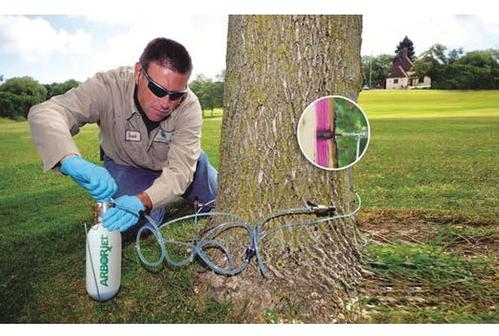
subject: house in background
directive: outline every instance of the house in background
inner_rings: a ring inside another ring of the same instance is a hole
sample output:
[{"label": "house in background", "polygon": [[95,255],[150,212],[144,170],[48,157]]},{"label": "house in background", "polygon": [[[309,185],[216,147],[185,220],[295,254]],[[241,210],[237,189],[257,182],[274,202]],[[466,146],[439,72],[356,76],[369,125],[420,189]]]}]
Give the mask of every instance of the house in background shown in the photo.
[{"label": "house in background", "polygon": [[390,72],[386,80],[386,89],[403,89],[426,88],[431,88],[431,79],[429,76],[425,76],[422,78],[418,78],[413,70],[413,64],[407,54],[407,49],[403,48],[401,56],[394,59]]}]

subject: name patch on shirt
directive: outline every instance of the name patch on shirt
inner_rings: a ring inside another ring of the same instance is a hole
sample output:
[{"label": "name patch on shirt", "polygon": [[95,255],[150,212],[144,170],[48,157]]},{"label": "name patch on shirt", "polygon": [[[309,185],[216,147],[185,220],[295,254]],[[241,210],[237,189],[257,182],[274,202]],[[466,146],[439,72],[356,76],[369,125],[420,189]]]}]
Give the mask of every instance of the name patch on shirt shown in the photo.
[{"label": "name patch on shirt", "polygon": [[173,132],[168,132],[162,129],[160,129],[155,137],[153,141],[167,144],[171,143],[172,139]]},{"label": "name patch on shirt", "polygon": [[128,141],[140,142],[141,138],[141,135],[139,131],[127,130],[126,129],[125,140]]}]

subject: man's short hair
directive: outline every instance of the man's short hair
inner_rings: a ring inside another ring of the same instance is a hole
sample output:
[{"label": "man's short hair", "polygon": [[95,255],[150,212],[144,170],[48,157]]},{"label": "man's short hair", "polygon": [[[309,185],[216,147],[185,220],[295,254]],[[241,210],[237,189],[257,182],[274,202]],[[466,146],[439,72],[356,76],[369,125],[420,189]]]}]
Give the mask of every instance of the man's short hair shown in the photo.
[{"label": "man's short hair", "polygon": [[189,73],[192,69],[192,62],[189,54],[183,45],[173,40],[165,38],[156,38],[148,43],[139,60],[140,63],[146,70],[151,62],[158,62],[161,66],[182,74]]}]

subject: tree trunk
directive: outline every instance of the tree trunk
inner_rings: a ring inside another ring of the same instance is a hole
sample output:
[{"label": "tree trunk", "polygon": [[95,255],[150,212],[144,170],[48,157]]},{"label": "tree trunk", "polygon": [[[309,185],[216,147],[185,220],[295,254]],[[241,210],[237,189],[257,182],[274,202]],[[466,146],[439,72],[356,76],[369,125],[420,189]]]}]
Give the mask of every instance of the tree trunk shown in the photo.
[{"label": "tree trunk", "polygon": [[[355,208],[351,168],[337,173],[319,169],[307,161],[300,151],[296,136],[297,124],[302,111],[317,98],[333,94],[345,96],[356,102],[361,84],[361,64],[360,51],[362,22],[360,16],[230,16],[229,22],[223,120],[220,151],[219,186],[216,209],[232,212],[253,225],[264,216],[282,209],[301,207],[308,201],[326,205],[334,204],[340,213],[349,213]],[[262,277],[254,260],[246,270],[236,276],[226,277],[209,272],[198,274],[197,285],[202,294],[232,303],[232,318],[239,321],[262,322],[269,318],[281,321],[328,322],[354,321],[357,315],[356,302],[361,276],[361,258],[359,234],[353,219],[333,220],[320,226],[277,231],[275,235],[261,242],[260,252],[268,269],[267,278]],[[285,223],[314,219],[309,216],[296,216],[274,221],[269,226],[276,227]],[[228,242],[229,250],[245,250],[246,246]]]}]

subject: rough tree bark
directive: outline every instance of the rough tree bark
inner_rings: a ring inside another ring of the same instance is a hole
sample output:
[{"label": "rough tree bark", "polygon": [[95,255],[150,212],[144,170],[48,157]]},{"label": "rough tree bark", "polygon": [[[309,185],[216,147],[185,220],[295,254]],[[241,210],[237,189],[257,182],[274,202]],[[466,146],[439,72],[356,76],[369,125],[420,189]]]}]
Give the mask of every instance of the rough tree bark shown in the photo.
[{"label": "rough tree bark", "polygon": [[[229,16],[224,112],[220,151],[219,184],[217,208],[234,212],[249,223],[256,223],[258,219],[276,210],[303,206],[305,201],[336,205],[338,212],[349,212],[355,208],[351,169],[334,173],[318,169],[306,160],[300,151],[296,136],[297,123],[302,112],[310,103],[319,97],[336,94],[357,100],[361,82],[361,61],[360,52],[362,21],[361,16]],[[269,271],[267,278],[263,278],[254,263],[238,276],[226,277],[209,272],[199,274],[196,284],[202,294],[231,302],[232,313],[239,320],[250,322],[263,322],[270,311],[283,321],[298,320],[306,322],[340,322],[356,320],[356,301],[361,275],[361,249],[359,236],[354,220],[346,219],[332,222],[318,227],[280,231],[272,238],[262,242],[261,250]],[[231,246],[230,249],[244,250],[245,246]],[[283,221],[277,221],[271,225],[280,225]],[[294,221],[306,218],[297,216]]]}]

